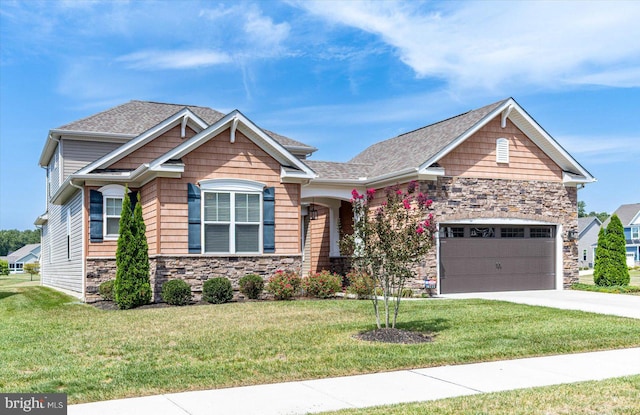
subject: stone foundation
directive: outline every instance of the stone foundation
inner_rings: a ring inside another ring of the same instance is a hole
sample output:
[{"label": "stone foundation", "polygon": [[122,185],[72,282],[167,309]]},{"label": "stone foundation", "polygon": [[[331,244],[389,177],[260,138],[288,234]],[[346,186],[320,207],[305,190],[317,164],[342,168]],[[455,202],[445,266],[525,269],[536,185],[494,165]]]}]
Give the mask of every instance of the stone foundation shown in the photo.
[{"label": "stone foundation", "polygon": [[[153,295],[152,301],[157,302],[161,301],[160,295],[162,284],[171,279],[181,279],[190,284],[195,301],[200,301],[202,292],[202,285],[207,279],[215,277],[224,277],[230,280],[235,291],[239,290],[239,279],[245,275],[253,273],[262,276],[265,280],[279,269],[293,270],[299,273],[301,272],[302,260],[301,256],[280,256],[276,255],[244,256],[183,255],[185,256],[156,256],[150,257],[150,277]],[[115,278],[116,270],[115,258],[88,258],[86,262],[86,302],[94,302],[100,300],[98,288],[102,282]]]}]

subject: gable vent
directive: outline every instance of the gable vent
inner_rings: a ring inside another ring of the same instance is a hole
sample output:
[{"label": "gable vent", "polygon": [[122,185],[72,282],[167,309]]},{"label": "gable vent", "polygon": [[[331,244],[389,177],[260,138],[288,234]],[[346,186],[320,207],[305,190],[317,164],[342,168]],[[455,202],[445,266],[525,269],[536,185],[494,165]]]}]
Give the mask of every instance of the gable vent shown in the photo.
[{"label": "gable vent", "polygon": [[509,163],[509,141],[505,138],[498,138],[496,141],[496,163]]}]

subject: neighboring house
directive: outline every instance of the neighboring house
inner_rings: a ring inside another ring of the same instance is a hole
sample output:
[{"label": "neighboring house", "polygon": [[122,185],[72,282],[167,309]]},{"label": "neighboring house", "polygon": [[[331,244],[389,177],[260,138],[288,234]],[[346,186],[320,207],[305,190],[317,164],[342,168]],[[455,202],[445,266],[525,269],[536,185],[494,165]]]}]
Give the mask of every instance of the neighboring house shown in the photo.
[{"label": "neighboring house", "polygon": [[437,274],[441,293],[525,289],[560,289],[578,279],[577,242],[567,236],[577,230],[577,187],[596,180],[514,101],[512,97],[373,145],[346,163],[308,160],[316,148],[260,128],[238,110],[225,114],[203,107],[133,101],[50,131],[39,162],[47,170],[47,211],[35,221],[42,229],[41,276],[44,285],[66,290],[88,301],[96,300],[99,283],[115,277],[115,254],[121,203],[126,189],[140,199],[147,231],[154,299],[164,281],[180,277],[190,283],[195,294],[199,294],[203,281],[214,276],[227,276],[234,283],[247,272],[268,276],[277,269],[288,268],[304,273],[323,269],[346,270],[349,260],[339,254],[339,234],[352,232],[351,191],[419,181],[421,190],[431,196],[440,236],[421,270],[421,277]]},{"label": "neighboring house", "polygon": [[578,243],[579,265],[580,268],[593,268],[594,265],[595,249],[597,245],[599,231],[602,224],[598,218],[594,216],[578,218]]},{"label": "neighboring house", "polygon": [[[614,212],[619,218],[622,224],[626,241],[626,246],[627,264],[630,268],[636,265],[640,265],[640,203],[622,205]],[[602,226],[608,226],[610,220],[610,216],[603,224]]]},{"label": "neighboring house", "polygon": [[10,273],[22,273],[24,265],[30,263],[36,263],[40,260],[41,244],[28,244],[17,250],[2,258],[8,262]]}]

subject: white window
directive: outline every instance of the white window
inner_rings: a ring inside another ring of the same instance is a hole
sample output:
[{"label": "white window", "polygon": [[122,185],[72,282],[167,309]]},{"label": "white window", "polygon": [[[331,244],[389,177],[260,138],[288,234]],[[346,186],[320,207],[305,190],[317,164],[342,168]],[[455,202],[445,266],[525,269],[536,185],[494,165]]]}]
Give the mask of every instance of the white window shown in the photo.
[{"label": "white window", "polygon": [[509,141],[505,138],[498,138],[496,141],[496,163],[509,163]]},{"label": "white window", "polygon": [[118,238],[119,232],[119,223],[121,214],[125,188],[120,185],[107,185],[98,190],[103,194],[104,233],[104,237],[108,239]]},{"label": "white window", "polygon": [[70,260],[71,258],[71,240],[70,242],[71,236],[71,208],[67,206],[66,213],[66,239],[67,259]]},{"label": "white window", "polygon": [[203,249],[205,253],[260,253],[262,244],[262,194],[263,184],[244,180],[208,180],[200,183],[202,191],[202,227]]},{"label": "white window", "polygon": [[640,239],[640,227],[631,227],[631,239]]}]

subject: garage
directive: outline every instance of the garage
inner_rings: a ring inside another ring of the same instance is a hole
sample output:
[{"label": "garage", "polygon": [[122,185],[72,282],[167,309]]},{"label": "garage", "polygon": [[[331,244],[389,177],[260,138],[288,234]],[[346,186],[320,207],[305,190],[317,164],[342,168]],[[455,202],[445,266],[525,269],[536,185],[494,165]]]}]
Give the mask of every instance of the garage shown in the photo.
[{"label": "garage", "polygon": [[555,289],[555,230],[555,226],[549,225],[524,226],[514,225],[457,225],[443,225],[440,230],[440,292],[444,294],[451,293],[533,290]]}]

